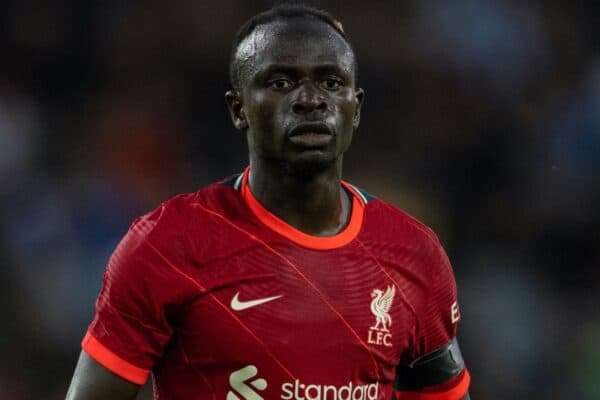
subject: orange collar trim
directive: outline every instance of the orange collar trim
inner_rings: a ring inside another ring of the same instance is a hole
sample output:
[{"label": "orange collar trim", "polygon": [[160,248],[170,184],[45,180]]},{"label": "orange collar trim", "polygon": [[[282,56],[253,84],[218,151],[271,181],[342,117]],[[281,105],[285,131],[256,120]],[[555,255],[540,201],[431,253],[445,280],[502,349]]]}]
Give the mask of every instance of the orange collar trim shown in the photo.
[{"label": "orange collar trim", "polygon": [[351,193],[353,198],[350,218],[346,227],[340,232],[332,236],[315,236],[307,234],[291,226],[281,219],[269,211],[254,197],[248,184],[248,180],[250,168],[248,167],[245,171],[242,178],[240,191],[243,198],[256,217],[263,223],[272,230],[296,243],[308,248],[319,250],[324,250],[338,248],[350,243],[358,234],[362,226],[365,205],[360,196],[351,185],[341,180],[342,186]]}]

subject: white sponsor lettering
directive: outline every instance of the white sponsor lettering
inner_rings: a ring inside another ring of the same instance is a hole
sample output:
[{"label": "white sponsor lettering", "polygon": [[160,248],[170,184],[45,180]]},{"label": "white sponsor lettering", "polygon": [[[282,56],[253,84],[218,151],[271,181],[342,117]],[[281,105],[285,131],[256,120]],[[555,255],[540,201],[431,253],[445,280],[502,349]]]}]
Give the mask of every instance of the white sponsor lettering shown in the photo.
[{"label": "white sponsor lettering", "polygon": [[339,387],[332,385],[303,384],[299,379],[292,382],[284,383],[281,388],[281,400],[377,400],[379,387],[377,383],[356,385],[352,382]]},{"label": "white sponsor lettering", "polygon": [[[313,384],[306,384],[297,379],[293,382],[288,382],[281,385],[281,400],[378,400],[379,382],[368,384],[356,384],[351,381],[347,384],[342,386]],[[257,367],[251,364],[232,373],[229,378],[229,382],[232,389],[227,393],[226,400],[264,400],[259,391],[264,391],[268,385],[266,380],[261,378],[255,378],[258,373]]]},{"label": "white sponsor lettering", "polygon": [[451,322],[453,323],[457,323],[460,319],[460,314],[459,307],[457,302],[454,302],[451,306]]}]

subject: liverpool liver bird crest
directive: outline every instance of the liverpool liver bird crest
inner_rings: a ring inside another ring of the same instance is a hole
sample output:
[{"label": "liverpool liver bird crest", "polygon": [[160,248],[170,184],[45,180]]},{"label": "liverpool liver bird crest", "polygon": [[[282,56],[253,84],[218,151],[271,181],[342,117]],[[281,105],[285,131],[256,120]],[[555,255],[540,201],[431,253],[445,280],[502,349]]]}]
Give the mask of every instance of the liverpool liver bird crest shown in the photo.
[{"label": "liverpool liver bird crest", "polygon": [[387,287],[385,292],[379,289],[374,289],[371,294],[373,299],[370,308],[376,318],[376,322],[374,326],[369,329],[373,329],[388,332],[392,321],[389,313],[395,293],[395,286],[392,285]]}]

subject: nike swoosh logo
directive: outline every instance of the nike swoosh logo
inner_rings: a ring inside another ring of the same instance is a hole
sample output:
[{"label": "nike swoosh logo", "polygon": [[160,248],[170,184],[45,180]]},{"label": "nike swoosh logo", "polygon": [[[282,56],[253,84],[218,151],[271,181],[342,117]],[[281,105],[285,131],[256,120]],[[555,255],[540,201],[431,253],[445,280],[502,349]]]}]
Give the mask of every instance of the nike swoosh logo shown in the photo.
[{"label": "nike swoosh logo", "polygon": [[241,311],[253,307],[275,300],[281,298],[283,295],[276,296],[258,299],[247,301],[239,301],[239,292],[237,292],[231,301],[231,308],[236,311]]}]

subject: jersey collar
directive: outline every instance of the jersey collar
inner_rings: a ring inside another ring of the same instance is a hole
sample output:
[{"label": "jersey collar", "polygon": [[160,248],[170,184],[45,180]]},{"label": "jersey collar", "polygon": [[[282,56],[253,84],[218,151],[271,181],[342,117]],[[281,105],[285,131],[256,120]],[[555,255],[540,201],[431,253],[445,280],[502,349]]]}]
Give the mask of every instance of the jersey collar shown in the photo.
[{"label": "jersey collar", "polygon": [[291,226],[265,208],[254,196],[248,184],[248,180],[250,169],[248,166],[241,176],[240,186],[240,192],[244,200],[256,217],[265,225],[272,230],[298,244],[305,247],[317,250],[324,250],[338,248],[344,246],[352,241],[358,234],[362,225],[365,204],[362,198],[353,186],[341,180],[341,184],[352,196],[352,202],[350,218],[348,223],[344,229],[338,233],[332,236],[315,236],[307,234]]}]

